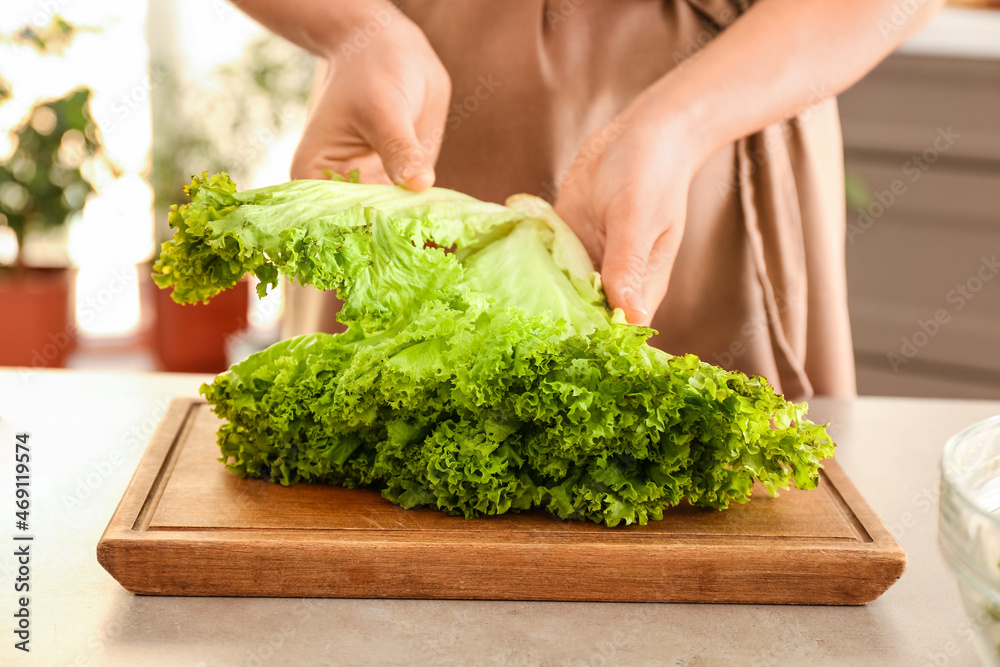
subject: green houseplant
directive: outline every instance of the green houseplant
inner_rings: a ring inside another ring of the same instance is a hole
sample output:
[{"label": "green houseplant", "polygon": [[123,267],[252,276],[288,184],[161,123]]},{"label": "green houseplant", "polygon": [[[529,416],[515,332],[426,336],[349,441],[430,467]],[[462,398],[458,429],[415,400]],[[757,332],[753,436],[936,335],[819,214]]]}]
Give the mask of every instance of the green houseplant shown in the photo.
[{"label": "green houseplant", "polygon": [[[210,77],[193,81],[185,78],[170,50],[171,30],[166,27],[153,36],[150,44],[152,68],[155,74],[152,91],[153,117],[152,181],[158,241],[165,242],[173,235],[167,223],[171,207],[187,201],[183,189],[193,175],[204,170],[229,171],[245,179],[263,159],[271,142],[304,112],[312,79],[313,66],[310,55],[267,33],[248,42],[239,60],[219,66]],[[189,372],[220,372],[228,366],[227,340],[246,330],[249,301],[249,282],[243,280],[209,303],[181,305],[171,300],[169,291],[156,289],[150,280],[146,286],[155,308],[156,324],[153,331],[153,344],[158,363],[163,370]]]},{"label": "green houseplant", "polygon": [[8,324],[0,329],[0,365],[41,366],[62,366],[75,345],[76,328],[73,316],[73,272],[67,263],[53,266],[28,265],[25,255],[26,242],[33,233],[61,229],[80,212],[94,188],[82,170],[87,161],[99,158],[102,154],[99,130],[90,112],[91,90],[82,86],[58,98],[36,103],[12,133],[15,149],[0,165],[0,223],[10,229],[17,241],[17,253],[12,264],[0,267],[0,317]]}]

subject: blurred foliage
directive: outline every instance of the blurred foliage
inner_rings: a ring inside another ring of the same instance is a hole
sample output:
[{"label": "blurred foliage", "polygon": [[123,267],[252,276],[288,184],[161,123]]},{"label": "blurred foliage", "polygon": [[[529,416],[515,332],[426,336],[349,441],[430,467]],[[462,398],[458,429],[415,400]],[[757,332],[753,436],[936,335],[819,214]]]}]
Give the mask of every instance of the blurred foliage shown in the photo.
[{"label": "blurred foliage", "polygon": [[23,248],[26,233],[35,229],[42,230],[64,225],[71,215],[82,210],[85,200],[93,191],[93,187],[81,170],[85,162],[97,156],[101,149],[97,126],[90,112],[91,91],[87,88],[78,88],[59,98],[35,104],[20,125],[13,130],[13,142],[16,147],[8,158],[0,163],[0,213],[17,237],[19,247]]},{"label": "blurred foliage", "polygon": [[866,208],[869,204],[871,200],[870,188],[860,176],[849,170],[845,172],[845,188],[846,202],[848,209],[852,210],[860,208]]},{"label": "blurred foliage", "polygon": [[[88,165],[103,154],[99,130],[90,110],[92,91],[86,87],[79,87],[58,98],[36,102],[11,134],[12,152],[0,165],[0,223],[11,228],[18,242],[17,266],[22,265],[25,238],[33,231],[51,229],[65,225],[72,216],[82,210],[88,196],[95,191],[85,172]],[[80,30],[57,15],[44,27],[26,26],[3,40],[17,44],[28,45],[43,54],[61,54]],[[0,103],[13,96],[10,85],[0,76]],[[111,173],[118,173],[111,164]]]},{"label": "blurred foliage", "polygon": [[262,34],[249,42],[238,60],[219,66],[211,76],[196,81],[184,76],[174,63],[154,60],[152,67],[163,74],[153,88],[153,150],[151,179],[158,221],[158,236],[161,241],[171,236],[164,220],[169,206],[185,202],[183,188],[195,173],[226,171],[238,182],[245,182],[265,155],[270,143],[303,117],[312,83],[314,68],[313,57],[291,44],[270,34]]},{"label": "blurred foliage", "polygon": [[97,28],[86,26],[78,26],[69,22],[57,14],[54,14],[45,26],[36,26],[32,24],[25,25],[14,33],[8,40],[13,43],[29,46],[44,55],[63,55],[66,49],[81,32],[99,32]]}]

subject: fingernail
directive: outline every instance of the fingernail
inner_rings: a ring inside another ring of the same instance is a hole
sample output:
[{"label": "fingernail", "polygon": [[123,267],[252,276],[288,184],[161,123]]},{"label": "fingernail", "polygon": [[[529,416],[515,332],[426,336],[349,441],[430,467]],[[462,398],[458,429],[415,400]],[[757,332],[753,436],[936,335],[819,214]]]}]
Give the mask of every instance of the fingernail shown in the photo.
[{"label": "fingernail", "polygon": [[625,308],[632,317],[628,317],[634,323],[644,323],[650,318],[646,309],[644,301],[639,293],[633,288],[625,288],[622,293]]},{"label": "fingernail", "polygon": [[434,172],[425,170],[405,177],[398,183],[407,189],[417,191],[426,189],[432,186],[435,179]]}]

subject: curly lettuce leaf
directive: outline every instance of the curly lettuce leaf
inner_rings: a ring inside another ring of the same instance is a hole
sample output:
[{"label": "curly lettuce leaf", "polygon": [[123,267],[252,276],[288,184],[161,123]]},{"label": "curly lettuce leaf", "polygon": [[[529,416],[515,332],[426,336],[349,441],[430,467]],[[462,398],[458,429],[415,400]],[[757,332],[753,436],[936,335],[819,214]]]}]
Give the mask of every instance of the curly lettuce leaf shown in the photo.
[{"label": "curly lettuce leaf", "polygon": [[173,287],[173,298],[180,303],[203,301],[238,282],[248,272],[262,279],[261,292],[276,284],[279,272],[301,283],[331,290],[352,283],[372,257],[370,220],[366,210],[372,210],[393,221],[400,234],[417,247],[432,239],[441,247],[472,246],[514,222],[520,216],[505,207],[483,202],[456,192],[435,187],[419,194],[395,186],[358,184],[341,181],[302,180],[238,193],[235,184],[226,174],[202,175],[185,188],[191,202],[171,209],[168,221],[175,230],[173,239],[164,243],[154,269],[154,279],[160,287]]},{"label": "curly lettuce leaf", "polygon": [[304,284],[336,290],[346,303],[340,318],[350,326],[346,334],[312,334],[279,343],[233,366],[201,390],[225,423],[218,432],[222,459],[233,473],[282,483],[317,482],[376,489],[402,507],[430,506],[468,518],[541,508],[561,518],[591,520],[608,525],[648,523],[679,502],[720,509],[749,500],[757,481],[771,494],[790,486],[814,488],[822,462],[835,450],[824,428],[805,419],[805,406],[786,402],[763,380],[709,365],[691,355],[672,356],[648,346],[649,329],[630,326],[607,308],[598,278],[580,242],[544,201],[521,195],[504,208],[442,189],[416,194],[395,187],[304,180],[240,194],[225,175],[196,178],[189,190],[193,200],[171,214],[177,233],[157,263],[157,281],[182,301],[207,298],[247,272],[275,278],[280,272]]}]

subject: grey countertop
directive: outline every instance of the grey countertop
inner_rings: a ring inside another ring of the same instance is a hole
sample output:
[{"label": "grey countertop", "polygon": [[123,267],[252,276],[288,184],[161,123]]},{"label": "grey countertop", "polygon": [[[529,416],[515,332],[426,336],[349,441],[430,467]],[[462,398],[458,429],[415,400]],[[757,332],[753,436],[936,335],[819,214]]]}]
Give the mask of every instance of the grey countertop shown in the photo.
[{"label": "grey countertop", "polygon": [[908,572],[881,598],[868,606],[850,608],[667,604],[298,599],[178,598],[134,596],[121,588],[96,562],[95,546],[130,478],[153,428],[171,397],[194,395],[203,377],[188,375],[27,372],[0,369],[0,506],[10,515],[9,529],[0,531],[0,617],[10,619],[15,609],[13,473],[14,433],[25,430],[32,434],[32,491],[31,654],[15,651],[8,619],[0,664],[113,665],[509,664],[518,665],[849,665],[972,665],[976,661],[954,582],[936,547],[938,460],[946,438],[968,425],[1000,412],[1000,402],[865,398],[848,401],[815,400],[812,418],[831,421],[840,463],[908,551]]}]

